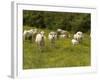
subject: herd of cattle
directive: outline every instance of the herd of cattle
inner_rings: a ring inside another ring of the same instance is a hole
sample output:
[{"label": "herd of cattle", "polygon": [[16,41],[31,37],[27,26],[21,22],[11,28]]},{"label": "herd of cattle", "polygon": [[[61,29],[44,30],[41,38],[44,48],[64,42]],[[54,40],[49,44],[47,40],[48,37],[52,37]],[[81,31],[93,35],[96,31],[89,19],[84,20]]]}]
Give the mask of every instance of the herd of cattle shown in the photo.
[{"label": "herd of cattle", "polygon": [[[45,32],[44,31],[40,31],[37,29],[32,29],[28,30],[24,30],[23,35],[23,39],[26,40],[30,40],[32,42],[36,42],[39,47],[41,47],[45,46],[45,45],[47,38],[45,35]],[[48,39],[53,46],[56,42],[56,40],[61,38],[62,39],[67,38],[71,38],[71,36],[69,32],[65,30],[59,29],[55,30],[57,31],[52,31],[48,33]],[[80,43],[81,42],[83,37],[83,33],[80,31],[76,32],[72,37],[72,41],[71,39],[72,45],[76,45]]]}]

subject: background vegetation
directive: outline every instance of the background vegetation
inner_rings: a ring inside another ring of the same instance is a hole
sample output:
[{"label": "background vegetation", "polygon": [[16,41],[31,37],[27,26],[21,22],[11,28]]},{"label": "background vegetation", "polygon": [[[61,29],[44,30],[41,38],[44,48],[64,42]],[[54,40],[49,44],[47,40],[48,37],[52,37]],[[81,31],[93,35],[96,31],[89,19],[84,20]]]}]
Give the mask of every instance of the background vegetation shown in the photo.
[{"label": "background vegetation", "polygon": [[70,13],[66,12],[68,13],[64,12],[56,12],[40,11],[30,11],[24,10],[23,13],[24,14],[23,17],[23,25],[32,26],[30,27],[44,28],[48,29],[55,30],[59,28],[69,31],[75,32],[79,31],[86,32],[90,32],[91,20],[90,22],[91,18],[90,20],[91,17],[89,13],[72,13],[68,12]]}]

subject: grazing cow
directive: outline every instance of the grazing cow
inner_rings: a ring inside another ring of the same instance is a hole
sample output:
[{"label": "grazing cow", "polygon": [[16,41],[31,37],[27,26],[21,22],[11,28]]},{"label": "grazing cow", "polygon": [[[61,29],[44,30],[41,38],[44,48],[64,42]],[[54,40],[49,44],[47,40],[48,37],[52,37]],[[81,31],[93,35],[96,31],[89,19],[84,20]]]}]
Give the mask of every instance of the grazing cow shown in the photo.
[{"label": "grazing cow", "polygon": [[63,30],[61,29],[57,29],[57,32],[61,32]]},{"label": "grazing cow", "polygon": [[23,34],[24,40],[27,40],[32,38],[33,30],[33,29],[29,30],[25,30]]},{"label": "grazing cow", "polygon": [[69,32],[61,29],[57,29],[57,37],[60,38],[58,37],[63,38],[70,38],[70,36]]},{"label": "grazing cow", "polygon": [[57,29],[57,37],[58,39],[61,34],[62,30],[63,29]]},{"label": "grazing cow", "polygon": [[79,41],[75,39],[72,39],[72,42],[73,46],[79,44]]},{"label": "grazing cow", "polygon": [[29,30],[25,30],[23,34],[23,36],[24,40],[28,40],[32,41],[35,40],[36,35],[37,33],[37,29],[31,29]]},{"label": "grazing cow", "polygon": [[37,28],[36,30],[35,28],[33,31],[32,38],[33,43],[34,42],[37,34],[38,32]]},{"label": "grazing cow", "polygon": [[66,36],[67,35],[64,34],[60,35],[60,38],[66,38]]}]

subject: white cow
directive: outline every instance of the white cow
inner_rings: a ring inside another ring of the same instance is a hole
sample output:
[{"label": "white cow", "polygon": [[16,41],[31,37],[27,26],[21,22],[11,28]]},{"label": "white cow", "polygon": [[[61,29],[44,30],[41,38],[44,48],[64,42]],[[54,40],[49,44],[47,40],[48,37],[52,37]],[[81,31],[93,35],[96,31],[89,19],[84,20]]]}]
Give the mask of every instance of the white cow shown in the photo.
[{"label": "white cow", "polygon": [[79,31],[75,34],[82,35],[84,34],[80,31]]},{"label": "white cow", "polygon": [[36,35],[37,33],[37,29],[32,29],[28,30],[24,30],[23,36],[24,40],[31,40],[31,41],[35,40]]},{"label": "white cow", "polygon": [[64,34],[61,34],[60,37],[61,38],[65,38],[68,37]]},{"label": "white cow", "polygon": [[70,38],[70,35],[68,31],[60,29],[57,29],[57,33],[58,39],[59,37],[62,38]]},{"label": "white cow", "polygon": [[75,39],[72,39],[72,42],[73,46],[79,44],[79,41]]},{"label": "white cow", "polygon": [[44,33],[41,32],[37,34],[36,37],[35,41],[40,49],[44,47],[45,46],[45,42],[46,36],[45,38]]},{"label": "white cow", "polygon": [[24,40],[32,38],[33,30],[33,29],[29,30],[24,30],[23,36]]},{"label": "white cow", "polygon": [[52,46],[54,46],[57,39],[57,33],[52,31],[52,32],[49,33],[48,38]]},{"label": "white cow", "polygon": [[73,35],[74,39],[78,40],[80,42],[81,41],[83,37],[83,33],[80,31],[78,32],[75,34],[74,33],[74,37]]},{"label": "white cow", "polygon": [[57,32],[61,32],[63,30],[61,29],[57,29]]}]

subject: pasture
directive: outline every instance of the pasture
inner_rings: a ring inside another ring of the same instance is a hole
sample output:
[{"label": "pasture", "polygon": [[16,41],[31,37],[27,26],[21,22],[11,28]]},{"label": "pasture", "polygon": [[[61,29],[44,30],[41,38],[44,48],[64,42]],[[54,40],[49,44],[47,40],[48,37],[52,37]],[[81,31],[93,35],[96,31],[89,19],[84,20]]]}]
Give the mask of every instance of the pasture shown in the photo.
[{"label": "pasture", "polygon": [[[48,37],[47,37],[49,32],[51,31],[47,29],[39,29],[45,31],[46,34],[45,34],[47,38],[46,39],[45,47],[44,47],[41,52],[38,47],[34,41],[33,43],[28,40],[23,41],[23,69],[30,69],[45,68],[49,68],[64,67],[72,67],[87,66],[91,65],[91,55],[90,52],[91,54],[90,50],[91,52],[90,48],[91,49],[90,45],[91,47],[90,37],[88,33],[85,33],[84,36],[83,41],[79,44],[75,46],[72,45],[71,41],[73,34],[72,32],[71,34],[71,38],[62,39],[58,39],[56,42],[55,46],[51,47],[53,46],[50,46],[50,42],[48,41]],[[27,27],[25,26],[23,30],[25,30],[33,28],[34,27]]]}]

